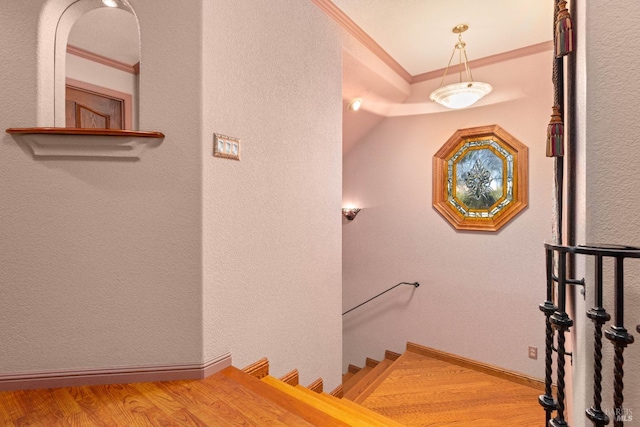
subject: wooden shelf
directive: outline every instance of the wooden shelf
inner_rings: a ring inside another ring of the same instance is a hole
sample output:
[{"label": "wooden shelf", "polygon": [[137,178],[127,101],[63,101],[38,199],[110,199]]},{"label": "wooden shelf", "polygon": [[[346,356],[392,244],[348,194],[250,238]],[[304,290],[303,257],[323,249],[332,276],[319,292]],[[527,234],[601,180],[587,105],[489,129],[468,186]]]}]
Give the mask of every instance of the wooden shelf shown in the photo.
[{"label": "wooden shelf", "polygon": [[29,128],[9,128],[5,131],[10,134],[26,134],[61,135],[75,135],[108,136],[116,136],[128,137],[132,136],[146,138],[164,138],[164,134],[160,132],[150,131],[119,130],[113,129],[96,129],[74,128],[48,127],[33,127]]},{"label": "wooden shelf", "polygon": [[158,145],[165,136],[162,132],[104,129],[64,128],[58,127],[32,127],[30,128],[9,128],[5,131],[13,136],[16,142],[27,145],[35,157],[87,157],[110,158],[140,158],[144,149],[151,145]]}]

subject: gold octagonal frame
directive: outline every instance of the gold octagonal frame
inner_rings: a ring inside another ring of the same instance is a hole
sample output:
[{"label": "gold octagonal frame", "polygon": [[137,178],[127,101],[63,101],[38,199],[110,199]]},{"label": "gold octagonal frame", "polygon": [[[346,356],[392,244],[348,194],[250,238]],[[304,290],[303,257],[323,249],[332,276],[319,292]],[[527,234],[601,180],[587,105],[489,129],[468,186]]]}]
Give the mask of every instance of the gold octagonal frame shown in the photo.
[{"label": "gold octagonal frame", "polygon": [[497,231],[526,207],[528,203],[528,147],[497,125],[457,130],[433,157],[433,206],[452,226],[459,230]]}]

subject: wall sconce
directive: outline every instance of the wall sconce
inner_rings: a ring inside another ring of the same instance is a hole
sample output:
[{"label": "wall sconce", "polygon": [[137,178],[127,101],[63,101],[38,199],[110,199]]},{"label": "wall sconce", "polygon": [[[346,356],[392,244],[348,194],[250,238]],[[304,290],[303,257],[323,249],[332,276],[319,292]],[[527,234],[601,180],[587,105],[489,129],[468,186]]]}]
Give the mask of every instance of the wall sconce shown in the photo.
[{"label": "wall sconce", "polygon": [[355,112],[359,110],[363,103],[363,99],[358,97],[350,101],[348,105],[348,110],[353,111]]},{"label": "wall sconce", "polygon": [[354,219],[361,209],[359,208],[342,208],[342,213],[345,218],[350,221]]}]

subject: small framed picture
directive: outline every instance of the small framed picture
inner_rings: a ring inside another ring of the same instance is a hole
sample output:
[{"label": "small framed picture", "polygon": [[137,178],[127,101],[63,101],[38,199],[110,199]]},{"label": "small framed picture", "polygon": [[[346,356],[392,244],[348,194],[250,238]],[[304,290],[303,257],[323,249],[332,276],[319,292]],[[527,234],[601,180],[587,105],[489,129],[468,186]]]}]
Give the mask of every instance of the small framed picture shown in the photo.
[{"label": "small framed picture", "polygon": [[219,134],[214,133],[214,137],[213,152],[214,157],[219,157],[236,160],[240,161],[240,139]]}]

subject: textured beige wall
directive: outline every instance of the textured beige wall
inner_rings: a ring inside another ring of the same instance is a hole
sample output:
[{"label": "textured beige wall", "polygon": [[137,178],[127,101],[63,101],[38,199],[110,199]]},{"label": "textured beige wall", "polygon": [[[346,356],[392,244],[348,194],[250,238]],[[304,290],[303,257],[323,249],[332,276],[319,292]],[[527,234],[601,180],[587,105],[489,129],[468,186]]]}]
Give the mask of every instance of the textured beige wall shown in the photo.
[{"label": "textured beige wall", "polygon": [[[537,307],[544,299],[544,240],[551,236],[552,161],[545,157],[546,128],[552,101],[550,74],[539,71],[549,69],[552,53],[547,52],[473,70],[475,79],[490,82],[496,87],[495,104],[458,111],[424,114],[421,109],[430,92],[440,81],[431,81],[414,85],[412,96],[395,111],[397,115],[386,119],[345,156],[343,201],[364,208],[353,222],[343,223],[343,306],[345,310],[401,281],[420,281],[419,289],[399,288],[344,317],[344,363],[363,364],[365,357],[382,357],[386,348],[399,352],[410,341],[538,377],[543,375],[542,357],[535,361],[527,357],[527,346],[543,347],[543,319]],[[497,123],[529,147],[529,207],[497,233],[458,232],[432,208],[432,156],[457,129]]]},{"label": "textured beige wall", "polygon": [[[302,383],[309,383],[321,375],[327,389],[338,386],[341,376],[341,239],[340,212],[341,190],[341,51],[337,26],[310,1],[234,1],[204,2],[203,133],[202,137],[204,213],[203,246],[205,355],[214,355],[220,347],[232,352],[235,366],[243,366],[265,356],[269,358],[274,376],[296,368],[300,371]],[[213,132],[241,138],[241,162],[212,157]]]},{"label": "textured beige wall", "polygon": [[[329,387],[339,384],[341,353],[341,239],[340,216],[341,174],[341,47],[338,28],[311,2],[204,2],[183,2],[130,0],[141,26],[140,129],[164,131],[166,139],[136,162],[83,159],[36,160],[8,135],[0,136],[1,179],[0,280],[2,287],[0,302],[0,370],[4,373],[198,363],[231,350],[238,367],[268,355],[276,372],[298,368],[308,383],[321,375]],[[27,3],[2,0],[2,51],[16,60],[0,64],[3,98],[1,128],[53,125],[53,32],[57,17],[72,0]],[[212,158],[212,132],[234,135],[243,139],[241,163]]]},{"label": "textured beige wall", "polygon": [[[201,261],[200,121],[194,119],[200,112],[200,61],[197,48],[201,36],[199,7],[188,8],[170,1],[155,2],[131,1],[139,14],[143,37],[142,53],[146,60],[141,77],[141,129],[162,131],[167,135],[161,146],[147,151],[140,162],[86,159],[36,159],[7,134],[0,135],[1,180],[0,275],[2,294],[0,301],[0,370],[4,373],[89,368],[108,368],[201,362],[202,356]],[[35,126],[39,100],[52,96],[51,92],[37,94],[37,72],[51,72],[52,64],[37,56],[39,14],[42,1],[24,3],[2,0],[1,50],[14,60],[4,62],[0,70],[3,93],[0,128]],[[195,45],[197,54],[181,48]],[[53,34],[41,34],[48,41]]]},{"label": "textured beige wall", "polygon": [[[578,4],[580,14],[577,18],[580,30],[578,41],[578,120],[579,130],[578,147],[579,163],[578,194],[579,236],[580,242],[602,242],[640,246],[640,229],[637,225],[640,206],[637,171],[640,167],[640,159],[637,138],[640,128],[636,112],[640,84],[630,71],[638,68],[640,60],[636,55],[627,55],[627,47],[639,39],[635,29],[640,23],[640,3],[628,1],[621,8],[611,8],[599,3],[580,0]],[[634,419],[624,425],[637,425],[640,421],[640,346],[635,328],[640,322],[640,260],[625,261],[625,327],[637,340],[624,351],[624,404]],[[575,334],[577,359],[575,364],[573,397],[574,403],[573,426],[592,425],[584,416],[584,410],[592,404],[593,342],[593,325],[582,313],[593,306],[593,292],[587,292],[586,302],[577,297]],[[613,346],[605,338],[603,365],[603,411],[613,411]],[[609,262],[605,267],[605,308],[613,315],[613,266]],[[582,263],[580,272],[593,283],[592,259]],[[615,31],[610,27],[612,22],[616,22]]]}]

